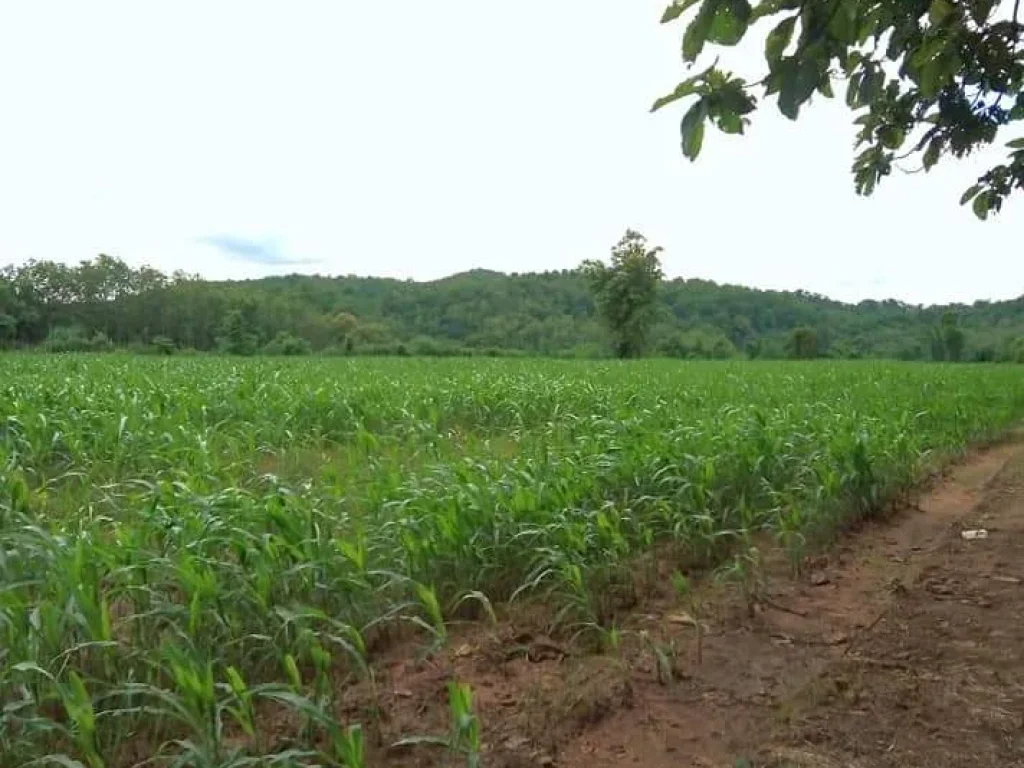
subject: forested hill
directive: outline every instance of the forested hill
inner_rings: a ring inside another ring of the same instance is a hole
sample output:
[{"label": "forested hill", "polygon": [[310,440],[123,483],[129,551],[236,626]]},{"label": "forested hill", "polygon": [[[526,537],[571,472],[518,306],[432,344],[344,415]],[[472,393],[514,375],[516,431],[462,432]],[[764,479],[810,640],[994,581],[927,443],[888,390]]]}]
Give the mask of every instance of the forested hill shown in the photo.
[{"label": "forested hill", "polygon": [[[582,276],[574,271],[514,275],[478,270],[427,283],[376,278],[289,275],[249,281],[209,282],[181,274],[167,276],[148,268],[132,269],[119,260],[102,256],[73,268],[46,261],[0,270],[0,341],[6,346],[45,345],[52,349],[104,348],[113,345],[171,352],[178,348],[235,352],[377,354],[513,353],[589,357],[607,355],[607,342]],[[756,290],[698,280],[671,280],[662,285],[658,321],[652,335],[651,353],[679,357],[783,357],[793,355],[795,335],[811,336],[813,355],[835,357],[882,357],[906,359],[1024,360],[1024,298],[1006,302],[978,302],[970,306],[920,308],[893,301],[845,304],[812,294]]]}]

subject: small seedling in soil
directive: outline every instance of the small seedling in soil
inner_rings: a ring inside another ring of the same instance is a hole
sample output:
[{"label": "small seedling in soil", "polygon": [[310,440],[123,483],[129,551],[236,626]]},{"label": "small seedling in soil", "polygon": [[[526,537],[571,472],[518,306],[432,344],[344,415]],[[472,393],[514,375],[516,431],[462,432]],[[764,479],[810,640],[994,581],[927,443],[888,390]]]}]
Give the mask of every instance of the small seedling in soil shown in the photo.
[{"label": "small seedling in soil", "polygon": [[694,628],[696,644],[696,661],[699,666],[702,662],[703,630],[702,620],[703,616],[703,603],[700,597],[694,589],[689,579],[679,571],[675,571],[672,575],[672,582],[677,598],[688,606],[692,620],[692,624]]},{"label": "small seedling in soil", "polygon": [[469,685],[450,681],[448,685],[450,724],[450,730],[446,737],[428,736],[413,736],[404,738],[392,745],[397,748],[424,745],[432,745],[446,747],[450,752],[465,756],[467,768],[480,768],[482,748],[480,723],[472,708],[472,691]]},{"label": "small seedling in soil", "polygon": [[724,566],[718,572],[719,579],[736,582],[740,588],[746,607],[749,618],[754,619],[756,606],[763,602],[764,584],[760,551],[747,541],[744,547]]},{"label": "small seedling in soil", "polygon": [[641,638],[650,650],[654,658],[658,680],[663,685],[669,685],[681,678],[678,660],[678,650],[674,639],[667,643],[654,640],[645,630],[641,634]]}]

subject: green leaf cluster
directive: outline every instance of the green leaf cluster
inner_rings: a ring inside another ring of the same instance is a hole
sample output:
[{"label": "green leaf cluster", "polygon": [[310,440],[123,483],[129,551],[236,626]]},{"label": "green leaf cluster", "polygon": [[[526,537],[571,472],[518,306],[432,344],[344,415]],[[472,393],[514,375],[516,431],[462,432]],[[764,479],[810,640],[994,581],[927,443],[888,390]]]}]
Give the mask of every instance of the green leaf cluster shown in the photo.
[{"label": "green leaf cluster", "polygon": [[745,81],[723,72],[713,66],[679,84],[672,93],[656,101],[652,110],[657,110],[671,103],[692,95],[698,96],[683,117],[681,128],[683,154],[693,161],[699,154],[703,144],[706,122],[710,121],[723,132],[733,134],[742,133],[749,121],[744,117],[755,109],[757,103],[747,91]]},{"label": "green leaf cluster", "polygon": [[[682,117],[683,154],[692,161],[701,153],[708,118],[726,133],[739,133],[761,99],[775,98],[779,111],[793,121],[815,94],[832,99],[834,82],[845,82],[845,104],[855,113],[857,153],[852,166],[856,192],[869,195],[899,162],[915,162],[926,172],[947,156],[961,158],[995,141],[1000,133],[1024,117],[1024,25],[1018,17],[1019,2],[1009,16],[994,0],[765,0],[752,7],[747,0],[681,0],[668,7],[662,18],[663,23],[686,20],[682,41],[683,62],[694,63],[710,45],[734,46],[762,27],[765,70],[753,81],[726,74],[714,66],[682,82],[673,92],[655,102],[655,110],[688,96],[697,96]],[[1009,142],[1007,160],[988,169],[962,198],[982,220],[1000,209],[1006,198],[1024,184],[1024,147],[1020,138]],[[708,97],[724,88],[728,90],[727,106],[714,106]]]}]

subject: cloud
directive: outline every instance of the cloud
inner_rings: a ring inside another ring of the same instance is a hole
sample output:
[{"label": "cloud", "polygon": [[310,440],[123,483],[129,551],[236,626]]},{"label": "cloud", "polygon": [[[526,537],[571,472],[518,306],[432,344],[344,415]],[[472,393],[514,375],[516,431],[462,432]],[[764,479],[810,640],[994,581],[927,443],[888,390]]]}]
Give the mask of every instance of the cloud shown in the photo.
[{"label": "cloud", "polygon": [[306,259],[297,259],[291,258],[284,253],[279,243],[275,240],[257,240],[231,235],[210,235],[197,239],[198,243],[212,247],[236,259],[256,264],[273,266],[280,265],[297,265],[311,263]]}]

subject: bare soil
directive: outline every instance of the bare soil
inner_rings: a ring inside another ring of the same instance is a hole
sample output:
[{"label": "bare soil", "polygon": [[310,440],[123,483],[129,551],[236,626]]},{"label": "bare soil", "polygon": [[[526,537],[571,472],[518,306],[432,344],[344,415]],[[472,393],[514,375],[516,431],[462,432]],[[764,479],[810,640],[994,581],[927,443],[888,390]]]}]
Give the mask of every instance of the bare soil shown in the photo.
[{"label": "bare soil", "polygon": [[[587,768],[616,765],[669,766],[1024,766],[1024,445],[1014,442],[979,450],[935,480],[908,508],[845,535],[824,555],[813,559],[797,579],[780,556],[767,555],[765,594],[752,618],[736,590],[708,586],[704,591],[702,659],[698,665],[692,619],[672,597],[668,585],[627,620],[621,651],[593,655],[544,636],[528,618],[509,619],[493,630],[474,625],[456,632],[444,652],[424,660],[411,648],[393,648],[378,676],[378,722],[371,764],[411,766],[464,765],[466,760],[436,747],[388,748],[399,737],[447,732],[446,684],[454,678],[471,684],[483,734],[483,765],[501,768],[542,765]],[[366,715],[367,691],[350,690],[351,716]],[[964,540],[963,530],[986,529],[987,539]]]}]

